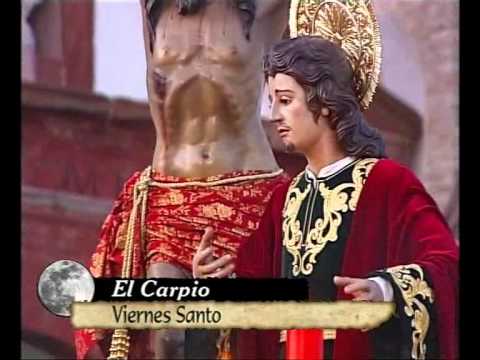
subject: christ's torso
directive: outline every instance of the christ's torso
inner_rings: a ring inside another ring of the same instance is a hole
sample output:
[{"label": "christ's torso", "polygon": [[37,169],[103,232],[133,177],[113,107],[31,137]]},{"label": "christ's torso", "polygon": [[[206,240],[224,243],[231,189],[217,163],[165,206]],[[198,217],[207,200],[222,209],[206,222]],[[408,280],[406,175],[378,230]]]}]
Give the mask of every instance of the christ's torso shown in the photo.
[{"label": "christ's torso", "polygon": [[183,176],[207,176],[234,170],[275,169],[276,165],[259,120],[260,102],[263,85],[262,60],[267,46],[280,37],[284,25],[278,15],[256,18],[250,32],[250,41],[246,38],[239,13],[231,1],[213,1],[193,15],[179,15],[173,2],[161,12],[156,26],[154,43],[148,73],[148,85],[151,110],[157,133],[157,143],[153,165],[158,171]]}]

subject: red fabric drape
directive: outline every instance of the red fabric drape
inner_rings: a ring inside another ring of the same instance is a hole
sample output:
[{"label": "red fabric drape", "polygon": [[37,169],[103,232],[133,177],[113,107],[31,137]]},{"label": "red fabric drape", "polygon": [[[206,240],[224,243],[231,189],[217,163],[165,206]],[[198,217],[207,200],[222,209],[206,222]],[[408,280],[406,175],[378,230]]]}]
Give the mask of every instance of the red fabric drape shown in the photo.
[{"label": "red fabric drape", "polygon": [[[266,173],[262,171],[244,171],[203,178],[185,178],[152,174],[151,180],[163,186],[149,185],[148,190],[145,230],[146,240],[143,247],[140,240],[141,222],[137,220],[134,235],[134,251],[132,277],[136,278],[145,277],[147,267],[150,263],[161,262],[174,264],[191,272],[191,261],[206,227],[211,226],[215,229],[214,256],[220,256],[226,253],[235,256],[238,248],[252,233],[256,229],[266,207],[275,188],[289,182],[284,174],[260,179],[254,177]],[[126,183],[124,187],[102,227],[99,243],[92,257],[90,268],[92,275],[96,277],[120,277],[122,268],[128,221],[133,206],[133,190],[142,173],[136,172]],[[108,332],[89,329],[75,330],[75,343],[77,351],[77,358],[83,359],[92,345],[104,338],[108,339]],[[131,331],[132,338],[130,354],[131,358],[148,358],[152,356],[148,342],[147,332]],[[204,186],[192,185],[175,187],[180,184],[195,182],[212,184],[228,179],[226,184]],[[104,354],[108,352],[109,340],[103,343]]]}]

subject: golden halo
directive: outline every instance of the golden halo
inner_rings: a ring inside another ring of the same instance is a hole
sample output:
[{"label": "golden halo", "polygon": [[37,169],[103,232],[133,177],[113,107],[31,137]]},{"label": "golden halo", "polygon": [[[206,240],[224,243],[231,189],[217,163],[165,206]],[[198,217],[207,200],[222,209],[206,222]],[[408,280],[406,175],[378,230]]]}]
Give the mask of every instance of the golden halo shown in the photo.
[{"label": "golden halo", "polygon": [[371,0],[291,0],[289,24],[291,38],[308,35],[316,35],[339,45],[345,52],[354,72],[354,86],[356,94],[362,109],[366,110],[371,102],[379,81],[381,62],[381,42],[379,26],[374,14]]}]

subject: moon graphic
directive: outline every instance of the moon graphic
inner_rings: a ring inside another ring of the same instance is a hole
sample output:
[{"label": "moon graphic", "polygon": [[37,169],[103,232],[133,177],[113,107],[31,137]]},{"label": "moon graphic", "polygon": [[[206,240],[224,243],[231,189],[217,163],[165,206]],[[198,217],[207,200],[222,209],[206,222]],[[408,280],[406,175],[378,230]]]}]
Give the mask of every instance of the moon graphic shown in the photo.
[{"label": "moon graphic", "polygon": [[73,302],[92,301],[94,293],[94,280],[87,268],[77,262],[69,260],[59,260],[49,265],[42,273],[38,282],[38,294],[42,304],[46,307],[47,310],[57,315],[65,317],[69,317],[71,313],[70,307]]}]

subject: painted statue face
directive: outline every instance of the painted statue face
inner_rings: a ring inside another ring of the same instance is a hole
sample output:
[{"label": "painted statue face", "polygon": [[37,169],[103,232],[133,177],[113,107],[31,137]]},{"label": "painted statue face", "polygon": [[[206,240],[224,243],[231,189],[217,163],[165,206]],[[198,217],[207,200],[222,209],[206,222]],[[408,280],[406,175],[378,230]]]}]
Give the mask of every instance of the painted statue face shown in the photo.
[{"label": "painted statue face", "polygon": [[289,151],[295,151],[303,153],[308,152],[321,137],[322,132],[325,128],[326,124],[326,119],[321,117],[315,123],[313,114],[309,109],[307,105],[305,91],[297,82],[294,78],[288,75],[277,73],[274,78],[270,76],[268,80],[269,96],[272,106],[272,121],[275,122],[279,135]]}]

